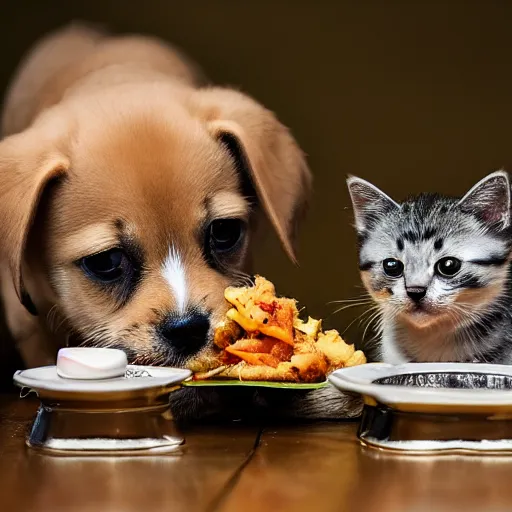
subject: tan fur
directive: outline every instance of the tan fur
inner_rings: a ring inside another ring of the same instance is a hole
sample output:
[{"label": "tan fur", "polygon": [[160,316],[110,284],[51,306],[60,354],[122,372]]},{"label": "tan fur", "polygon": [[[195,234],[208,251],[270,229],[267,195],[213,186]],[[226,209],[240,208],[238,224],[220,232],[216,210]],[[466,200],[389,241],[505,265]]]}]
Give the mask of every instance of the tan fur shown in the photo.
[{"label": "tan fur", "polygon": [[503,293],[504,284],[505,280],[505,276],[503,276],[503,281],[498,282],[484,288],[468,289],[462,290],[457,296],[455,300],[458,303],[463,307],[478,305],[482,310]]},{"label": "tan fur", "polygon": [[[187,273],[189,300],[210,310],[213,325],[226,311],[222,292],[234,279],[213,269],[204,261],[197,235],[207,215],[252,218],[252,212],[240,189],[238,164],[218,139],[227,135],[241,147],[261,204],[291,258],[295,259],[296,228],[310,189],[311,177],[303,155],[293,138],[273,114],[243,93],[221,88],[202,88],[203,79],[197,68],[169,46],[152,39],[133,36],[115,38],[86,27],[72,26],[43,40],[28,57],[14,81],[7,97],[2,123],[5,138],[0,144],[0,279],[8,324],[26,363],[31,366],[52,362],[57,348],[73,335],[98,344],[120,344],[133,350],[138,362],[162,363],[152,328],[166,312],[175,310],[175,299],[160,271],[171,244],[180,250]],[[82,257],[117,246],[119,234],[115,226],[122,219],[124,232],[144,249],[144,274],[134,299],[119,309],[110,296],[85,277],[75,262]],[[31,316],[19,301],[27,293],[37,308],[38,316]],[[233,270],[246,270],[250,251],[248,246],[239,256]]]},{"label": "tan fur", "polygon": [[364,285],[371,295],[376,301],[383,301],[387,299],[391,296],[391,292],[386,288],[379,290],[374,290],[371,281],[371,275],[369,271],[361,271],[360,273],[361,279]]}]

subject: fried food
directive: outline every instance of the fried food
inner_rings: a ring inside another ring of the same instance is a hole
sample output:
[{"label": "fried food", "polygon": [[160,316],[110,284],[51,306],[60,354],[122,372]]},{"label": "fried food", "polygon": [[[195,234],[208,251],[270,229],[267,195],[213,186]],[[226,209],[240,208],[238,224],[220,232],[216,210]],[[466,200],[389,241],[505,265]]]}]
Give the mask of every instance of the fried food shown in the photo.
[{"label": "fried food", "polygon": [[367,363],[363,351],[356,351],[353,345],[347,345],[336,330],[322,331],[321,321],[311,318],[305,322],[299,318],[296,300],[277,297],[273,283],[258,275],[252,287],[230,287],[225,290],[225,298],[233,307],[226,313],[226,319],[217,326],[214,336],[214,344],[219,349],[218,357],[209,359],[202,367],[192,368],[198,372],[193,378],[200,380],[211,378],[219,378],[264,381],[299,382],[308,383],[324,381],[329,373],[337,369]]},{"label": "fried food", "polygon": [[247,332],[253,332],[258,331],[265,335],[278,339],[293,346],[294,342],[293,333],[293,324],[296,311],[296,301],[288,298],[276,298],[274,285],[267,280],[258,276],[255,281],[254,287],[230,287],[225,290],[225,299],[235,307],[227,312],[227,317],[236,322]]}]

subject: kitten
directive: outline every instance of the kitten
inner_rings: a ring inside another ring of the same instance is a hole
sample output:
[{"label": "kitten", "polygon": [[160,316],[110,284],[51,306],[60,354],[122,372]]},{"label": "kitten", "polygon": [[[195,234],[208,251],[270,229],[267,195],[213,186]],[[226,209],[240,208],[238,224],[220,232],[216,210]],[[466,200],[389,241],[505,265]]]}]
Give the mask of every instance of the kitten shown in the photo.
[{"label": "kitten", "polygon": [[510,188],[508,174],[501,171],[490,174],[475,185],[462,199],[450,198],[434,194],[423,194],[399,204],[370,183],[352,176],[347,181],[352,201],[359,242],[359,264],[363,283],[379,307],[381,315],[381,360],[394,364],[409,362],[469,362],[512,363],[512,282],[511,267],[512,233],[510,215]]}]

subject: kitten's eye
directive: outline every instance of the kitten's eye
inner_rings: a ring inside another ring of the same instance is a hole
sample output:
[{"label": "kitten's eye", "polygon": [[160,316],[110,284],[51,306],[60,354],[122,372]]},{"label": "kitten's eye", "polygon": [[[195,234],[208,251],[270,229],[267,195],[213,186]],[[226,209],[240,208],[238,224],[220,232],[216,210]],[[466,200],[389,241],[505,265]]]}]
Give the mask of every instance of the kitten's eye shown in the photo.
[{"label": "kitten's eye", "polygon": [[397,278],[402,276],[404,268],[404,266],[402,262],[396,259],[392,258],[388,258],[383,261],[383,268],[386,275],[390,277]]},{"label": "kitten's eye", "polygon": [[218,253],[225,253],[234,250],[241,240],[245,232],[245,224],[239,219],[220,219],[212,221],[209,228],[210,249]]},{"label": "kitten's eye", "polygon": [[458,273],[461,267],[461,261],[455,258],[451,257],[443,258],[436,263],[435,269],[438,274],[444,277],[451,277]]},{"label": "kitten's eye", "polygon": [[125,253],[119,249],[112,249],[91,256],[85,257],[80,260],[80,265],[84,272],[91,277],[104,282],[111,282],[120,278],[130,267],[130,263]]}]

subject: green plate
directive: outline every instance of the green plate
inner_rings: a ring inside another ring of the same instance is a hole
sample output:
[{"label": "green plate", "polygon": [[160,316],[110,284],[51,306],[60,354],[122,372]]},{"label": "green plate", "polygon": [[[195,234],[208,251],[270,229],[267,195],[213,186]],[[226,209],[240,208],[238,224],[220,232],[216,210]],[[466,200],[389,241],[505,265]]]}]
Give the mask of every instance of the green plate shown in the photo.
[{"label": "green plate", "polygon": [[189,387],[205,387],[232,386],[273,388],[280,389],[299,389],[303,390],[314,389],[319,389],[327,386],[329,382],[325,381],[320,383],[299,383],[281,382],[259,381],[220,380],[204,380],[200,381],[184,381],[181,385]]}]

